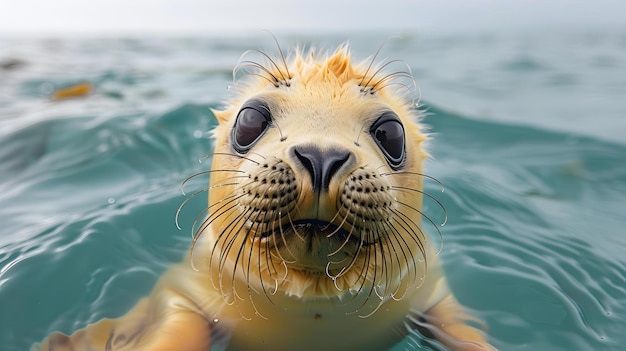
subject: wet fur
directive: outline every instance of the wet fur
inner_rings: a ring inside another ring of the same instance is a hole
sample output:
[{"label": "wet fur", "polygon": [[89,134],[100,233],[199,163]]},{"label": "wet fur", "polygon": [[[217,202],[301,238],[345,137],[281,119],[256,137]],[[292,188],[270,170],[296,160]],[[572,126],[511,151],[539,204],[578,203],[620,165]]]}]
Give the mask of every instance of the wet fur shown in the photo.
[{"label": "wet fur", "polygon": [[[421,146],[427,137],[416,122],[420,118],[413,99],[415,84],[408,70],[390,71],[396,60],[378,64],[375,58],[355,64],[346,45],[331,53],[297,50],[289,62],[280,49],[277,58],[256,50],[245,53],[235,71],[235,95],[223,110],[214,112],[220,124],[214,131],[216,145],[211,169],[189,178],[210,173],[210,185],[190,196],[208,193],[208,206],[200,216],[188,258],[165,273],[151,294],[125,316],[115,320],[106,319],[70,335],[54,334],[42,343],[42,350],[207,350],[217,330],[230,333],[229,350],[273,349],[376,350],[388,348],[399,342],[414,329],[422,329],[453,350],[491,350],[480,332],[464,322],[468,319],[448,289],[435,252],[424,232],[421,219],[434,223],[422,213],[423,196],[439,204],[433,196],[423,192],[423,180],[437,180],[423,173],[422,164],[427,155]],[[239,153],[232,148],[232,133],[239,109],[251,99],[263,99],[272,115],[272,123],[248,153]],[[342,149],[350,155],[333,175],[326,190],[314,192],[314,181],[292,151],[303,146],[315,146],[321,150]],[[388,110],[401,121],[406,136],[405,155],[401,165],[391,166],[369,132],[374,122]]]}]

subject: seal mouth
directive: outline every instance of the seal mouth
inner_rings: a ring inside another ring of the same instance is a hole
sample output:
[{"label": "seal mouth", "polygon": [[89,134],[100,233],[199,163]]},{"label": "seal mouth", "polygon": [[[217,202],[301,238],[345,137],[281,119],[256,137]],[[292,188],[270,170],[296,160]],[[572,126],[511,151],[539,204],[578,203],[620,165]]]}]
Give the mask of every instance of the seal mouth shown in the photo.
[{"label": "seal mouth", "polygon": [[290,268],[309,273],[321,274],[326,272],[329,266],[339,265],[339,269],[346,265],[357,255],[362,244],[360,236],[349,231],[334,223],[316,219],[300,219],[262,233],[256,237],[255,242],[259,245],[274,249],[272,256],[283,260]]},{"label": "seal mouth", "polygon": [[334,223],[316,219],[302,219],[287,223],[279,227],[268,230],[255,237],[254,242],[265,244],[269,241],[275,241],[273,243],[289,241],[294,237],[300,241],[311,243],[314,241],[325,240],[336,245],[340,243],[344,245],[350,243],[361,248],[366,248],[370,246],[375,245],[380,241],[375,238],[369,238],[375,240],[368,240],[359,234],[359,229],[349,231]]},{"label": "seal mouth", "polygon": [[348,231],[333,223],[315,219],[303,219],[287,223],[278,228],[269,230],[263,233],[258,237],[262,240],[266,240],[276,235],[289,235],[293,234],[304,240],[310,239],[327,237],[328,238],[335,237],[340,240],[345,240],[351,235]]}]

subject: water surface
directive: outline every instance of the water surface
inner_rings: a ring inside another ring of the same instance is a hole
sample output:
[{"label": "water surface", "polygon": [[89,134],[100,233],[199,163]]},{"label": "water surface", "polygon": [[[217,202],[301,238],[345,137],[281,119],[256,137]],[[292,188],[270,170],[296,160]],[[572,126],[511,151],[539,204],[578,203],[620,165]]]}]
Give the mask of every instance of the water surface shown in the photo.
[{"label": "water surface", "polygon": [[[601,33],[559,33],[459,35],[412,34],[388,43],[380,56],[403,59],[411,68],[421,88],[425,119],[431,134],[427,172],[445,184],[444,193],[436,182],[427,182],[427,190],[445,204],[449,219],[443,231],[443,258],[450,283],[459,300],[487,322],[492,342],[502,350],[621,350],[626,341],[626,219],[626,81],[626,34]],[[149,291],[166,266],[183,258],[191,239],[191,224],[205,203],[199,196],[182,211],[182,231],[176,228],[173,215],[184,198],[179,187],[186,177],[209,167],[207,160],[197,162],[213,148],[208,132],[216,124],[210,109],[219,106],[232,82],[232,68],[243,51],[253,48],[275,49],[271,38],[261,34],[250,38],[128,39],[0,39],[0,63],[13,58],[22,64],[0,71],[0,336],[1,350],[25,350],[55,329],[69,333],[101,318],[120,316]],[[349,38],[358,57],[370,56],[391,33],[374,38],[363,35],[280,38],[285,48],[297,41],[323,43],[330,48]],[[63,101],[49,101],[52,89],[81,81],[92,82],[96,92],[86,98]],[[444,218],[436,203],[426,201],[426,212],[437,222]],[[186,187],[189,193],[209,180],[197,178]],[[408,340],[396,349],[416,346]]]}]

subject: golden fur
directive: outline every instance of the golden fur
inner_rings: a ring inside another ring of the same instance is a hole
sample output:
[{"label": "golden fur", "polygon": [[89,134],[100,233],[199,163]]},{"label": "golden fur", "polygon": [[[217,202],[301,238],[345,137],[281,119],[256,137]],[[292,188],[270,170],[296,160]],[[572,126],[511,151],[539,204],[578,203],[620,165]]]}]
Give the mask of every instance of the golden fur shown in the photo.
[{"label": "golden fur", "polygon": [[214,112],[220,125],[214,130],[215,146],[212,163],[206,219],[201,222],[186,261],[169,268],[149,295],[124,317],[114,320],[106,319],[70,335],[53,334],[40,345],[45,350],[207,350],[213,333],[230,334],[228,350],[384,350],[402,341],[412,329],[421,328],[453,350],[491,350],[481,333],[465,323],[466,317],[448,289],[443,273],[421,225],[424,174],[422,167],[426,155],[422,145],[427,138],[416,122],[418,114],[410,95],[411,78],[407,71],[387,73],[387,64],[375,65],[373,60],[355,64],[346,45],[329,54],[297,51],[289,63],[282,55],[275,59],[257,51],[263,61],[242,60],[237,69],[236,93],[224,110]]}]

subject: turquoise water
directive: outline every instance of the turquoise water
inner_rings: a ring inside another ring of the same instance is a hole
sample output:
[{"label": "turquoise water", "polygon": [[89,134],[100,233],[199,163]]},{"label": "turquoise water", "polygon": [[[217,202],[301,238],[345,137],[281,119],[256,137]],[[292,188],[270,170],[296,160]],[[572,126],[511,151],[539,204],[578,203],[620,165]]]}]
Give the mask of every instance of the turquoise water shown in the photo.
[{"label": "turquoise water", "polygon": [[[443,231],[443,257],[450,283],[458,298],[488,323],[492,342],[502,350],[622,350],[626,340],[626,83],[626,33],[587,33],[412,35],[387,43],[382,56],[402,59],[410,66],[419,83],[427,114],[424,120],[432,135],[427,172],[445,184],[444,193],[434,181],[426,187],[445,205],[449,218]],[[19,62],[0,70],[0,330],[0,350],[25,350],[54,330],[70,332],[101,318],[119,316],[150,290],[159,275],[170,263],[179,261],[190,243],[193,218],[202,210],[204,199],[194,199],[181,213],[182,232],[175,227],[174,216],[184,198],[179,187],[186,177],[209,166],[197,161],[212,148],[208,133],[215,122],[210,111],[228,94],[232,68],[243,51],[252,48],[275,49],[266,33],[249,38],[141,39],[0,39],[0,62]],[[349,38],[358,57],[370,56],[388,36],[343,35],[334,37],[289,37],[280,39],[285,48],[296,42],[325,42],[329,48]],[[46,98],[54,88],[80,81],[93,82],[96,91],[86,98],[55,102]],[[426,202],[426,211],[436,222],[444,217],[436,204]],[[185,188],[189,192],[204,185],[207,179],[196,179]]]}]

